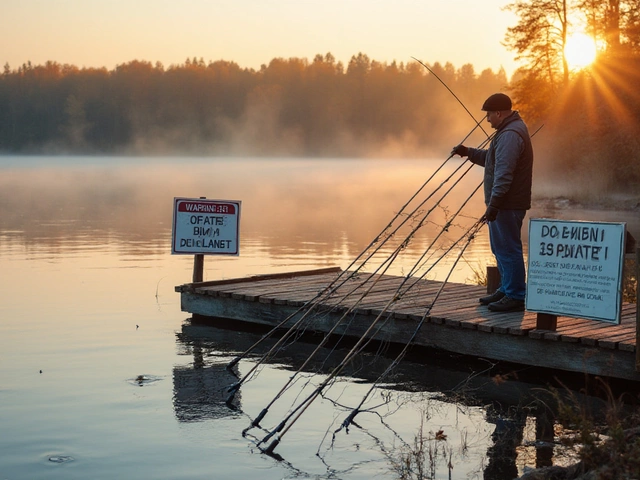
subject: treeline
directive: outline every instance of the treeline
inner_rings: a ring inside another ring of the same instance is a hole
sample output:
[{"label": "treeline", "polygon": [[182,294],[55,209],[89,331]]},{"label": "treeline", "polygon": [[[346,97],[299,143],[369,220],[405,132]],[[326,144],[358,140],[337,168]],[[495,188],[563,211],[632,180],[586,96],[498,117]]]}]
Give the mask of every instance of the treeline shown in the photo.
[{"label": "treeline", "polygon": [[[111,70],[79,67],[49,62],[43,65],[25,64],[15,69],[6,64],[0,79],[0,153],[86,153],[254,155],[342,156],[389,155],[425,155],[446,152],[472,128],[474,123],[457,101],[425,67],[416,62],[382,64],[361,53],[352,57],[346,66],[329,54],[316,56],[312,61],[298,58],[276,58],[258,70],[242,68],[229,60],[205,63],[202,59],[188,59],[184,64],[167,67],[143,61],[130,61]],[[436,63],[428,66],[481,119],[481,103],[491,93],[504,90],[509,84],[504,70],[475,72],[472,64],[456,69],[453,65]]]}]

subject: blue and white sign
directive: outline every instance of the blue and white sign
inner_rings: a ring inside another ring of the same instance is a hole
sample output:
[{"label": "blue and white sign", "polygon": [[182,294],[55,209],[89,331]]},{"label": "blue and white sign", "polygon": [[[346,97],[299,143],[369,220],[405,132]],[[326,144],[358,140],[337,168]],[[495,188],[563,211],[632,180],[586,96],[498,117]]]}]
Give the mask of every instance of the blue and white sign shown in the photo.
[{"label": "blue and white sign", "polygon": [[551,219],[529,219],[529,243],[526,309],[530,311],[581,318],[593,319],[616,324],[620,323],[626,223],[616,223],[568,221]]}]

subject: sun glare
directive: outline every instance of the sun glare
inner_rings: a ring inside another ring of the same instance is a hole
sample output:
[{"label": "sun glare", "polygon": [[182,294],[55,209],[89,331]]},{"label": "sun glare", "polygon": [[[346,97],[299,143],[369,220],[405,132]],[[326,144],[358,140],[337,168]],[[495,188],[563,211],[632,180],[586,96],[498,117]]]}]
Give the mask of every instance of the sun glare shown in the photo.
[{"label": "sun glare", "polygon": [[597,52],[594,40],[589,36],[583,33],[576,33],[569,37],[565,46],[565,56],[571,70],[578,70],[586,67],[595,61]]}]

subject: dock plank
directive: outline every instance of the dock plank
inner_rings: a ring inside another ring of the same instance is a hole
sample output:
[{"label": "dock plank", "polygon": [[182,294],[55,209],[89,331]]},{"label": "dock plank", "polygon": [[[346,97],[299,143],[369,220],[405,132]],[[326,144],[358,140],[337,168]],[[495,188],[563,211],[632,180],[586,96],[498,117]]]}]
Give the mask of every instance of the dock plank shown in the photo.
[{"label": "dock plank", "polygon": [[[337,333],[356,337],[363,334],[372,322],[376,322],[376,338],[397,343],[410,338],[421,319],[425,320],[415,340],[418,345],[433,346],[454,352],[522,363],[529,365],[589,372],[600,375],[611,375],[640,381],[640,373],[635,371],[636,331],[636,304],[622,303],[620,325],[579,318],[558,316],[556,331],[537,330],[536,312],[494,313],[478,303],[478,298],[487,294],[483,286],[449,283],[445,285],[438,281],[381,274],[343,272],[338,268],[289,273],[196,283],[177,286],[183,310],[206,316],[235,319],[272,325],[291,316],[290,324],[294,326],[294,319],[305,316],[300,328],[327,332],[335,326]],[[313,313],[304,305],[314,305]]]}]

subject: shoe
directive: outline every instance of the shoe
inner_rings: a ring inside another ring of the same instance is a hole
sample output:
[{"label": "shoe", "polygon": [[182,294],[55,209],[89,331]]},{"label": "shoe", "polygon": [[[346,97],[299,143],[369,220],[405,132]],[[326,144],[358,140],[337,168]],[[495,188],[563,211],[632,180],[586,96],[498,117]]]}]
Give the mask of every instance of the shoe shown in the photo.
[{"label": "shoe", "polygon": [[479,300],[480,304],[484,305],[488,305],[491,303],[496,302],[502,299],[505,295],[502,291],[498,290],[497,289],[494,293],[488,296],[482,297]]},{"label": "shoe", "polygon": [[499,312],[525,311],[525,304],[524,300],[519,300],[511,298],[505,295],[499,301],[493,302],[488,305],[488,309],[492,311]]}]

